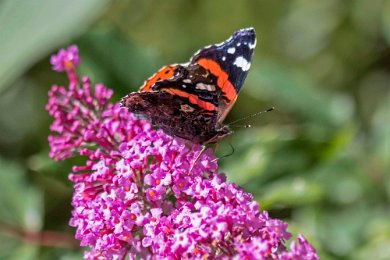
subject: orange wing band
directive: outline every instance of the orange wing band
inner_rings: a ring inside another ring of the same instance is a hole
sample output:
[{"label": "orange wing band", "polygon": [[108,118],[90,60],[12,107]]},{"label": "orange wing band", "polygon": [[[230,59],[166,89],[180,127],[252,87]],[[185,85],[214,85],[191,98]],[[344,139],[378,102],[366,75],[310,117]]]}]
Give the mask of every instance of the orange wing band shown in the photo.
[{"label": "orange wing band", "polygon": [[140,91],[144,92],[148,92],[152,91],[152,86],[158,81],[159,81],[172,78],[174,75],[174,71],[176,67],[177,66],[165,66],[152,76],[148,79],[146,80],[144,84],[140,89]]},{"label": "orange wing band", "polygon": [[217,77],[217,84],[224,94],[224,96],[228,99],[227,103],[231,103],[233,100],[234,102],[237,97],[237,93],[233,85],[228,79],[228,74],[224,71],[223,71],[218,63],[210,59],[203,58],[203,59],[198,60],[197,63],[204,68],[210,71],[213,75]]},{"label": "orange wing band", "polygon": [[187,92],[176,89],[170,89],[168,88],[163,90],[173,95],[176,95],[182,97],[188,98],[189,102],[193,104],[197,105],[201,108],[206,110],[213,111],[215,110],[215,106],[212,103],[199,99],[197,95],[188,93]]}]

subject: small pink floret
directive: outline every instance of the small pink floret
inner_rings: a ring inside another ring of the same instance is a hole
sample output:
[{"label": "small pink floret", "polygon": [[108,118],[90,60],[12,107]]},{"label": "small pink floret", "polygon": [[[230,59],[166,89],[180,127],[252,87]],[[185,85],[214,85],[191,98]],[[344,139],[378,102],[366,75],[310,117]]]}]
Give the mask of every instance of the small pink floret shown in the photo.
[{"label": "small pink floret", "polygon": [[52,55],[50,60],[53,67],[53,70],[61,72],[64,71],[68,70],[72,70],[80,64],[80,60],[78,52],[78,48],[76,45],[72,45],[66,49],[60,49],[58,53],[54,55]]}]

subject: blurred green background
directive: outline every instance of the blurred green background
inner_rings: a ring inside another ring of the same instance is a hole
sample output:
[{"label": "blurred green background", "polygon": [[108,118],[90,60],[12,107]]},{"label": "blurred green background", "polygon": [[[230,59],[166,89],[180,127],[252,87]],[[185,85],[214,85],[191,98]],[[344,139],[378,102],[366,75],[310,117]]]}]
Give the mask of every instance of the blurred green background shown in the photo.
[{"label": "blurred green background", "polygon": [[115,91],[114,103],[129,92],[137,90],[144,80],[165,64],[186,62],[195,51],[206,45],[223,41],[237,29],[252,26],[257,30],[258,42],[251,70],[241,95],[225,123],[274,106],[276,111],[245,121],[254,127],[247,129],[237,128],[235,134],[222,142],[217,152],[220,156],[230,152],[229,142],[235,149],[235,154],[220,160],[220,165],[229,178],[253,194],[263,208],[269,211],[272,217],[285,219],[294,234],[302,233],[315,245],[322,259],[390,259],[390,0],[320,1],[298,0],[282,1],[227,0],[165,1],[39,0],[1,0],[0,8],[0,259],[79,259],[83,254],[74,238],[74,230],[67,225],[70,216],[72,187],[67,177],[72,165],[80,163],[80,157],[57,163],[49,159],[47,138],[52,120],[44,108],[47,101],[47,92],[52,84],[67,84],[65,75],[51,71],[49,58],[57,49],[75,43],[79,46],[82,59],[80,73],[89,75],[96,82],[103,82]]}]

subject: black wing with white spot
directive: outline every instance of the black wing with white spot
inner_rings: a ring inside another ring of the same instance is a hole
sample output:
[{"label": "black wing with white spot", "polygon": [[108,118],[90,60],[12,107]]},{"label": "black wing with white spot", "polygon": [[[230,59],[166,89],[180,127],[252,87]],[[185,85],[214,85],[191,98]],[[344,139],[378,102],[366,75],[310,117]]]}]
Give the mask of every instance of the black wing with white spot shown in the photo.
[{"label": "black wing with white spot", "polygon": [[237,93],[238,94],[243,84],[249,70],[254,49],[256,45],[256,36],[254,28],[245,28],[237,31],[227,40],[219,44],[211,45],[197,52],[191,59],[190,63],[195,63],[201,59],[210,59],[218,63],[222,70],[227,73],[229,81],[232,83]]}]

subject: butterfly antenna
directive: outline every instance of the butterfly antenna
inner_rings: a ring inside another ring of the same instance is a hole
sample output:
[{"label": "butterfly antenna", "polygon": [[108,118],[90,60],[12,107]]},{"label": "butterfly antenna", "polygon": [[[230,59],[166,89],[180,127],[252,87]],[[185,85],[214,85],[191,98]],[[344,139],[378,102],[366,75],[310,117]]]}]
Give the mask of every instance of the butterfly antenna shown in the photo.
[{"label": "butterfly antenna", "polygon": [[246,125],[234,125],[235,128],[250,128],[253,126],[249,124]]},{"label": "butterfly antenna", "polygon": [[[255,113],[242,118],[241,118],[229,123],[228,125],[231,125],[237,122],[239,122],[247,119],[252,118],[265,113],[270,112],[276,109],[274,108],[276,107],[272,107],[266,110]],[[242,126],[237,126],[240,127],[249,128],[252,126],[250,125],[246,125]]]}]

